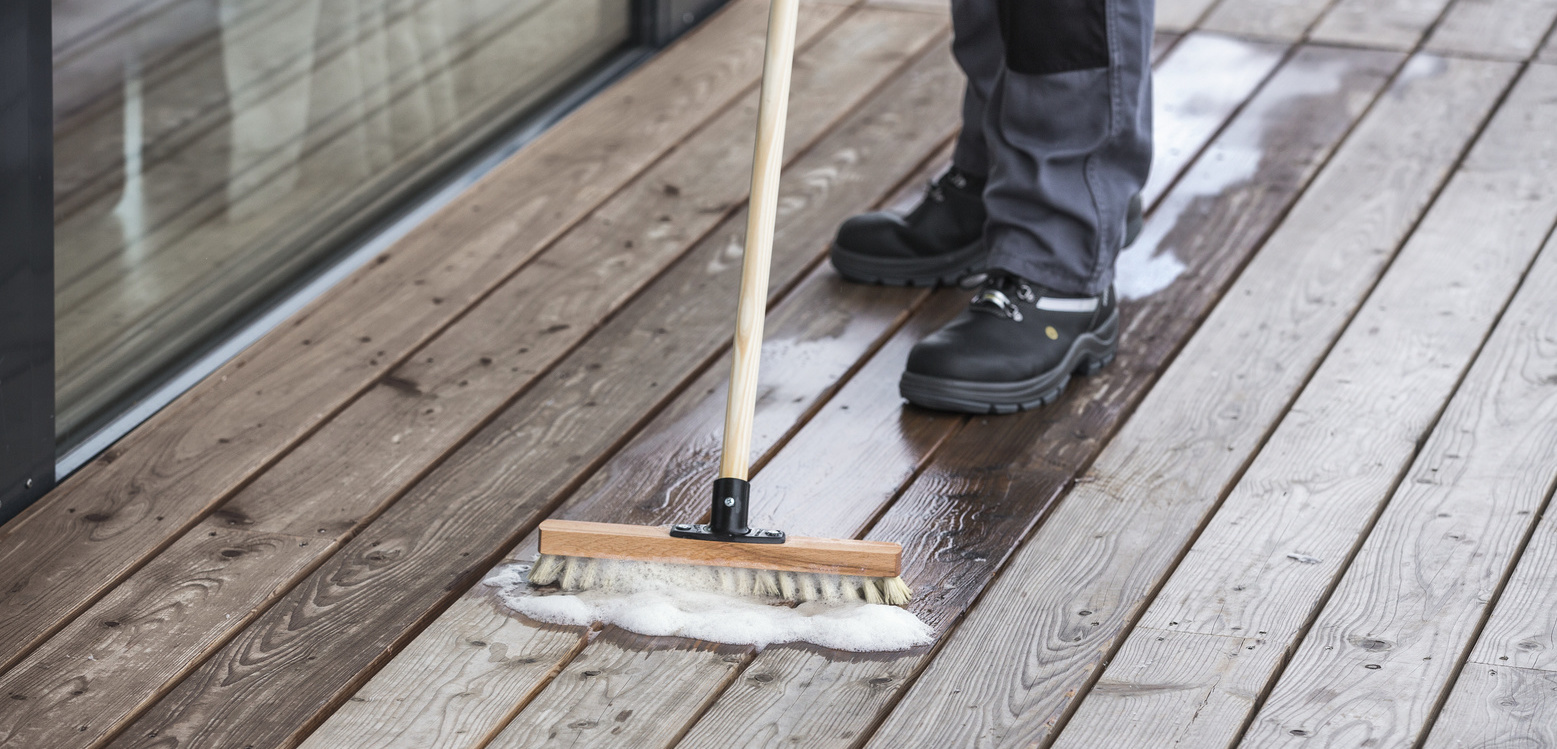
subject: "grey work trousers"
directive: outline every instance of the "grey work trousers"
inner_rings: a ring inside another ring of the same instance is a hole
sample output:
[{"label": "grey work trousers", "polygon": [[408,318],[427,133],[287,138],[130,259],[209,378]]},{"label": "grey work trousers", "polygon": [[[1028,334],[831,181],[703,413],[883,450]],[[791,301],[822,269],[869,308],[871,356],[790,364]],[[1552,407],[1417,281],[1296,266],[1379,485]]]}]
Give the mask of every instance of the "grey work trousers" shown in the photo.
[{"label": "grey work trousers", "polygon": [[1095,295],[1112,285],[1115,259],[1123,243],[1128,203],[1145,185],[1151,160],[1151,88],[1150,59],[1153,29],[1153,0],[951,0],[955,37],[952,51],[968,79],[963,108],[963,124],[952,161],[963,172],[988,177],[984,195],[988,218],[985,234],[992,268],[1005,270],[1061,293]]}]

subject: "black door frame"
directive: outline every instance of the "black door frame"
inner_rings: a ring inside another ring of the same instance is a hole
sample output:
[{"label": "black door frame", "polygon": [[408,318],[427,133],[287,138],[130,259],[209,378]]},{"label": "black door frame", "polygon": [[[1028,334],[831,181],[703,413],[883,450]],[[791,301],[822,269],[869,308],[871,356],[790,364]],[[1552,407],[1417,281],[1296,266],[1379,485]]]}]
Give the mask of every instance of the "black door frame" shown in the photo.
[{"label": "black door frame", "polygon": [[53,487],[55,467],[54,408],[53,191],[51,8],[50,0],[5,0],[0,3],[0,522],[6,521]]}]

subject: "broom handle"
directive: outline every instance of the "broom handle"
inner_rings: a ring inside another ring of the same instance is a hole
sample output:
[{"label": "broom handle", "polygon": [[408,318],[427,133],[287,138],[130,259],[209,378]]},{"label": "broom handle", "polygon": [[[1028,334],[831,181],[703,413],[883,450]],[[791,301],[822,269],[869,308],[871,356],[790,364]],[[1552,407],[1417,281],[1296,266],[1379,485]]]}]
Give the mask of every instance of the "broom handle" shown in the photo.
[{"label": "broom handle", "polygon": [[733,346],[733,358],[725,421],[720,477],[747,480],[767,290],[783,153],[783,141],[799,0],[771,0],[760,101],[739,304]]}]

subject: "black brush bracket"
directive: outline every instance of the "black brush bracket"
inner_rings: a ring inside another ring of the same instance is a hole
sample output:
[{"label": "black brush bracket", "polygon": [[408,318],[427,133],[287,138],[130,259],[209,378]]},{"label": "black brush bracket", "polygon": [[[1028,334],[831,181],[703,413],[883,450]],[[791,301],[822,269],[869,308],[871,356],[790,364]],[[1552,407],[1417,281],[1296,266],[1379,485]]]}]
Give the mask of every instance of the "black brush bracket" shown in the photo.
[{"label": "black brush bracket", "polygon": [[714,481],[710,520],[709,524],[678,524],[672,527],[670,535],[679,538],[742,543],[783,544],[787,538],[782,530],[753,529],[748,526],[748,512],[751,485],[747,480],[725,477]]}]

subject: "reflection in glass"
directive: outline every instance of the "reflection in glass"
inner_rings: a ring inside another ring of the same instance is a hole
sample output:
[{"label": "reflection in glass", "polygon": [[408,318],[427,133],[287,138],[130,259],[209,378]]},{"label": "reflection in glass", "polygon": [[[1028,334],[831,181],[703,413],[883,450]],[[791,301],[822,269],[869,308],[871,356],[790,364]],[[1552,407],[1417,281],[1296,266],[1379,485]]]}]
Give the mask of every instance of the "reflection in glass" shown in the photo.
[{"label": "reflection in glass", "polygon": [[426,180],[622,44],[630,36],[628,0],[55,0],[55,52],[57,432],[63,437],[85,428],[118,402],[292,280]]}]

